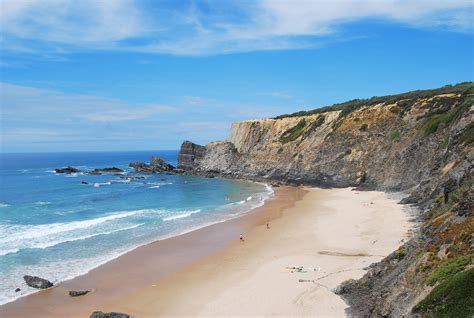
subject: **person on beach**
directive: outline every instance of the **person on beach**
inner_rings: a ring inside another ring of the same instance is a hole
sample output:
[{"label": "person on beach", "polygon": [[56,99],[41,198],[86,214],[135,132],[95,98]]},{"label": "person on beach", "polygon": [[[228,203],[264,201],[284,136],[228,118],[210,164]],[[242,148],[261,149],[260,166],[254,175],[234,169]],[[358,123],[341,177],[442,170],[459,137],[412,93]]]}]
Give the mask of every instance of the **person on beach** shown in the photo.
[{"label": "person on beach", "polygon": [[270,229],[269,224],[268,222],[266,225],[267,229]]},{"label": "person on beach", "polygon": [[244,240],[243,236],[244,235],[240,234],[240,241],[243,242]]}]

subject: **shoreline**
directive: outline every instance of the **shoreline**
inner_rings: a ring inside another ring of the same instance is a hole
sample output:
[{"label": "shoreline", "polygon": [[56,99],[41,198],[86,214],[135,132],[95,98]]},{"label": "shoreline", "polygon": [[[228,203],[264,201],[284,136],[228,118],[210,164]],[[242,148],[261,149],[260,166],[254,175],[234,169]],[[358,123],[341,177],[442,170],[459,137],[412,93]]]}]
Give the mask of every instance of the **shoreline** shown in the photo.
[{"label": "shoreline", "polygon": [[[237,219],[263,206],[270,199],[274,196],[275,189],[270,184],[263,182],[251,181],[243,179],[239,181],[247,182],[251,182],[260,184],[266,188],[266,192],[262,195],[260,195],[260,201],[256,204],[248,206],[246,210],[231,214],[225,219],[212,221],[207,223],[201,224],[194,227],[187,228],[181,231],[177,231],[164,235],[158,237],[150,241],[142,243],[127,249],[123,249],[92,266],[60,280],[55,280],[51,279],[54,285],[52,288],[56,287],[75,279],[88,274],[96,269],[125,255],[134,251],[139,248],[152,244],[184,235],[207,227]],[[23,289],[21,294],[16,298],[0,304],[0,313],[3,306],[16,302],[23,298],[45,291],[46,290],[41,290],[27,287],[26,285],[22,286],[18,285]],[[27,274],[35,276],[35,272],[26,272],[23,274]],[[247,203],[248,198],[245,202],[238,202],[233,204]],[[49,279],[46,275],[44,278]],[[42,277],[44,276],[40,275],[38,276]]]},{"label": "shoreline", "polygon": [[[203,258],[224,248],[242,232],[246,231],[257,223],[268,220],[272,217],[269,211],[274,208],[274,201],[278,201],[279,206],[284,207],[289,204],[282,201],[292,202],[291,196],[303,190],[290,187],[275,188],[271,194],[261,205],[228,220],[220,221],[181,233],[175,236],[157,240],[134,248],[82,274],[61,282],[49,289],[43,290],[28,294],[0,306],[0,316],[13,317],[22,317],[32,315],[39,317],[51,317],[65,315],[72,317],[87,317],[95,310],[83,310],[84,304],[80,304],[81,300],[86,300],[90,306],[95,308],[101,303],[130,292],[148,284],[148,280],[140,279],[136,280],[130,285],[119,286],[113,283],[109,276],[111,271],[128,274],[127,266],[136,265],[135,258],[150,258],[149,254],[151,251],[173,259],[157,270],[152,268],[154,263],[159,266],[157,258],[153,259],[151,264],[143,265],[140,271],[149,271],[154,273],[159,280],[163,277],[190,265],[198,259]],[[209,246],[201,246],[197,249],[186,247],[190,253],[184,258],[176,252],[183,244],[194,243],[196,239],[201,240],[203,238],[209,242]],[[87,289],[93,290],[88,295],[76,298],[71,298],[67,295],[69,290],[78,290]],[[71,306],[74,313],[53,310],[54,306],[62,306],[66,304]],[[281,196],[281,192],[289,192],[294,194]],[[138,278],[142,275],[134,275],[134,278]],[[118,287],[120,291],[114,291]],[[218,232],[214,228],[219,228]]]},{"label": "shoreline", "polygon": [[[372,263],[380,260],[398,247],[401,239],[407,237],[411,227],[406,209],[382,192],[368,191],[352,191],[348,188],[336,189],[297,188],[284,186],[276,189],[274,195],[261,206],[246,213],[239,217],[215,224],[181,235],[142,246],[98,267],[86,274],[60,284],[54,288],[29,295],[7,304],[0,306],[0,315],[7,317],[35,316],[40,317],[87,317],[94,311],[120,311],[139,317],[182,315],[204,316],[241,315],[320,315],[343,316],[347,306],[343,300],[330,291],[345,280],[360,277],[366,272],[365,268]],[[284,266],[322,267],[320,272],[302,273],[288,273]],[[93,293],[77,298],[67,297],[67,290],[93,289]],[[346,216],[341,208],[358,212]],[[238,235],[244,233],[245,242],[239,242]],[[297,295],[296,300],[289,293],[293,292]],[[264,225],[270,221],[269,231]]]}]

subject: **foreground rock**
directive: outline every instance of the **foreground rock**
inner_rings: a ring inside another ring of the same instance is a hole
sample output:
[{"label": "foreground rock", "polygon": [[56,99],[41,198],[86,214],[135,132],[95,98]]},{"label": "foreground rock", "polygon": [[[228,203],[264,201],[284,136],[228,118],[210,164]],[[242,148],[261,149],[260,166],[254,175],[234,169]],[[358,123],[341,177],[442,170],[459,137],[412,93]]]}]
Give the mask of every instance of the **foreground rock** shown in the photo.
[{"label": "foreground rock", "polygon": [[152,163],[148,164],[141,162],[130,163],[129,166],[133,168],[134,168],[136,173],[155,173],[172,172],[176,172],[176,168],[162,159],[158,157],[153,157],[151,158],[151,162]]},{"label": "foreground rock", "polygon": [[45,279],[35,276],[33,276],[25,275],[24,278],[26,284],[31,287],[39,289],[44,289],[49,288],[53,286],[53,283]]},{"label": "foreground rock", "polygon": [[115,312],[111,312],[105,313],[101,311],[96,311],[91,314],[90,318],[131,318],[131,316],[127,314],[123,313]]},{"label": "foreground rock", "polygon": [[82,296],[87,294],[91,291],[87,290],[83,290],[85,291],[69,291],[69,296],[74,297]]}]

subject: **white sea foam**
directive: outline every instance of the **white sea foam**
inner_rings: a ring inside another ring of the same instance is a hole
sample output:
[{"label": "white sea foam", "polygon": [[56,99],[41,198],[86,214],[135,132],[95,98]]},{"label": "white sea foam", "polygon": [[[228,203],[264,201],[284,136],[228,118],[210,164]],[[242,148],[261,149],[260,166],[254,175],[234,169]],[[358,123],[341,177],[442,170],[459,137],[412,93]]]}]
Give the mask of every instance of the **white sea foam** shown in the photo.
[{"label": "white sea foam", "polygon": [[44,201],[39,201],[35,202],[35,204],[40,205],[50,205],[51,203],[52,202]]},{"label": "white sea foam", "polygon": [[89,220],[69,222],[70,223],[58,223],[38,225],[0,225],[0,233],[3,233],[0,237],[0,246],[3,244],[20,240],[24,240],[35,239],[55,234],[89,228],[113,220],[125,218],[142,213],[147,210],[138,210],[136,211],[132,211],[113,214]]},{"label": "white sea foam", "polygon": [[201,210],[199,209],[197,210],[195,210],[180,214],[173,215],[168,217],[165,217],[161,220],[165,221],[169,221],[177,219],[185,218],[191,216],[193,214],[201,212]]},{"label": "white sea foam", "polygon": [[151,189],[156,189],[161,187],[158,185],[149,187],[147,188]]},{"label": "white sea foam", "polygon": [[9,204],[4,203],[0,203],[0,208],[4,208],[10,206]]},{"label": "white sea foam", "polygon": [[99,187],[106,185],[110,185],[113,183],[109,182],[104,182],[106,183],[94,183],[94,187],[98,188]]},{"label": "white sea foam", "polygon": [[104,231],[85,235],[77,236],[72,236],[60,237],[56,239],[52,238],[51,240],[35,241],[33,240],[28,242],[24,242],[27,244],[23,244],[21,248],[16,248],[4,250],[0,250],[0,256],[18,252],[22,249],[43,249],[51,247],[64,243],[78,241],[87,239],[103,235],[107,235],[118,232],[129,230],[136,228],[145,224],[146,223],[142,223],[120,228],[108,231]]}]

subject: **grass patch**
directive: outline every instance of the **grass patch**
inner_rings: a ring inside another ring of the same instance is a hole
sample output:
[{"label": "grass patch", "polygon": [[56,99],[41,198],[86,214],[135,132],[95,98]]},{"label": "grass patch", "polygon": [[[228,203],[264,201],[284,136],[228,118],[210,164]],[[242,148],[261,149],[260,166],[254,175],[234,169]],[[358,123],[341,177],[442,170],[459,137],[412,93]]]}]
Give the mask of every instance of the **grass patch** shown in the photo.
[{"label": "grass patch", "polygon": [[458,273],[448,278],[443,282],[432,290],[429,295],[413,308],[413,313],[418,313],[428,317],[451,317],[455,318],[470,317],[474,316],[474,268],[466,271]]},{"label": "grass patch", "polygon": [[461,143],[468,145],[470,145],[474,143],[474,124],[472,123],[471,123],[463,134],[462,138]]},{"label": "grass patch", "polygon": [[285,132],[284,132],[280,138],[280,141],[284,143],[290,142],[295,140],[299,137],[300,137],[303,132],[305,127],[306,127],[306,121],[305,119],[301,119],[295,126],[289,129]]},{"label": "grass patch", "polygon": [[463,255],[447,261],[443,263],[435,270],[431,274],[428,279],[427,283],[432,286],[437,282],[442,282],[447,278],[462,271],[467,265],[471,263],[472,254],[468,255]]},{"label": "grass patch", "polygon": [[392,131],[390,135],[390,139],[395,142],[398,142],[400,139],[400,132],[397,130],[393,130],[395,131]]},{"label": "grass patch", "polygon": [[403,247],[400,247],[395,253],[396,258],[400,260],[404,258],[407,254],[407,250]]},{"label": "grass patch", "polygon": [[346,150],[345,152],[341,153],[338,155],[338,159],[342,159],[346,156],[351,154],[351,149]]},{"label": "grass patch", "polygon": [[470,105],[474,102],[474,97],[469,97],[464,100],[464,102],[458,105],[446,113],[444,114],[436,114],[428,117],[425,121],[422,127],[422,132],[425,137],[437,131],[440,125],[443,124],[448,125],[462,114],[464,110],[468,109]]}]

